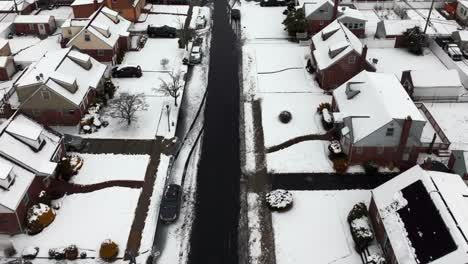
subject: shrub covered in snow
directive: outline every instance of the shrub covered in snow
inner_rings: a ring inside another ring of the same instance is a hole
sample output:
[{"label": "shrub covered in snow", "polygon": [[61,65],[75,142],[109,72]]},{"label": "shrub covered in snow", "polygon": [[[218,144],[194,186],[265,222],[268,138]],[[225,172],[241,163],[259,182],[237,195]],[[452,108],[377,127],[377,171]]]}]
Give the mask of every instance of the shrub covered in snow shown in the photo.
[{"label": "shrub covered in snow", "polygon": [[32,259],[36,258],[37,255],[39,251],[39,247],[27,247],[23,250],[22,255],[22,257],[25,259]]},{"label": "shrub covered in snow", "polygon": [[373,161],[366,161],[363,165],[364,170],[366,173],[367,174],[374,174],[378,173],[378,168],[379,168],[377,163]]},{"label": "shrub covered in snow", "polygon": [[270,192],[266,194],[266,200],[268,204],[271,209],[280,210],[285,209],[291,206],[293,202],[293,198],[292,193],[289,192],[285,190],[279,189]]},{"label": "shrub covered in snow", "polygon": [[99,252],[100,256],[103,260],[110,261],[114,261],[117,256],[119,252],[119,248],[117,244],[111,240],[110,239],[106,239],[106,240],[102,242]]},{"label": "shrub covered in snow", "polygon": [[17,252],[17,251],[12,242],[10,240],[10,242],[4,249],[4,255],[7,257],[13,257]]},{"label": "shrub covered in snow", "polygon": [[38,233],[42,231],[42,230],[53,222],[55,218],[55,214],[54,210],[45,204],[40,203],[34,205],[28,209],[27,216],[27,222],[26,220],[27,226],[28,234],[33,235]]},{"label": "shrub covered in snow", "polygon": [[347,220],[350,225],[351,233],[354,241],[356,245],[356,250],[361,251],[365,248],[371,243],[374,238],[374,235],[369,221],[367,208],[364,203],[358,203],[353,207],[348,216]]},{"label": "shrub covered in snow", "polygon": [[81,252],[79,256],[80,256],[80,259],[85,259],[87,257],[87,253],[83,251],[84,252]]},{"label": "shrub covered in snow", "polygon": [[65,258],[69,260],[74,260],[78,258],[78,247],[77,249],[76,245],[71,245],[67,247],[66,247],[64,251],[65,254]]},{"label": "shrub covered in snow", "polygon": [[51,200],[52,200],[49,194],[44,190],[43,190],[39,193],[38,198],[38,203],[40,203],[45,204],[50,206],[51,204]]},{"label": "shrub covered in snow", "polygon": [[65,248],[51,248],[53,249],[49,249],[48,254],[49,255],[49,259],[61,260],[65,259]]},{"label": "shrub covered in snow", "polygon": [[284,123],[285,124],[290,122],[292,118],[292,114],[288,111],[283,111],[279,114],[279,118],[280,122]]},{"label": "shrub covered in snow", "polygon": [[382,256],[379,254],[371,254],[367,259],[367,263],[365,264],[386,264],[386,259]]}]

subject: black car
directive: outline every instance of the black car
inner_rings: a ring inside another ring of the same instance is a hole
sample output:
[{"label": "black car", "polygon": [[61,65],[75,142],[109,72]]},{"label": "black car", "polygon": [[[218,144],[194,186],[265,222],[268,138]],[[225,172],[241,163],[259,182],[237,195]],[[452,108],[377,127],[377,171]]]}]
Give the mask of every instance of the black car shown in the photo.
[{"label": "black car", "polygon": [[142,71],[140,66],[136,66],[124,65],[122,66],[117,66],[113,68],[112,67],[111,75],[112,73],[112,77],[138,77],[138,78],[142,76]]},{"label": "black car", "polygon": [[147,33],[149,37],[154,38],[160,37],[171,38],[175,38],[176,36],[176,28],[165,25],[160,27],[156,27],[149,25],[148,25],[147,29]]},{"label": "black car", "polygon": [[260,2],[260,6],[264,7],[277,6],[287,6],[288,2],[285,0],[263,0]]},{"label": "black car", "polygon": [[77,152],[85,151],[89,143],[84,141],[81,137],[71,135],[67,134],[64,134],[64,143],[66,151]]},{"label": "black car", "polygon": [[241,16],[240,10],[238,9],[232,9],[231,12],[231,18],[234,20],[240,20]]},{"label": "black car", "polygon": [[167,223],[174,222],[178,218],[180,206],[181,190],[181,186],[174,184],[170,184],[166,189],[163,196],[159,215],[161,221]]}]

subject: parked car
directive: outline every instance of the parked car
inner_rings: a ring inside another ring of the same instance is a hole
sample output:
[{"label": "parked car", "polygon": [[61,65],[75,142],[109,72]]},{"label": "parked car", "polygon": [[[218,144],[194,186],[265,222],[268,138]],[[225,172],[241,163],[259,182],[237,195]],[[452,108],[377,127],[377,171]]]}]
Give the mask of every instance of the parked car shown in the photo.
[{"label": "parked car", "polygon": [[180,206],[181,190],[181,186],[175,184],[171,184],[167,186],[162,199],[159,217],[162,222],[167,223],[174,222],[178,218]]},{"label": "parked car", "polygon": [[189,59],[189,64],[191,64],[192,65],[201,63],[202,57],[201,46],[195,45],[197,46],[193,46],[191,52]]},{"label": "parked car", "polygon": [[87,142],[80,137],[67,134],[64,134],[64,143],[66,151],[75,152],[80,152],[86,150],[89,144],[89,142]]},{"label": "parked car", "polygon": [[288,6],[286,5],[290,2],[289,1],[283,0],[263,0],[260,2],[260,6],[264,7],[277,6]]},{"label": "parked car", "polygon": [[160,37],[171,38],[175,38],[176,36],[177,31],[176,28],[165,25],[160,27],[156,27],[149,25],[148,25],[147,29],[147,33],[149,37],[154,38]]},{"label": "parked car", "polygon": [[206,27],[206,20],[204,15],[199,15],[198,17],[197,15],[196,24],[196,29],[202,29]]},{"label": "parked car", "polygon": [[452,60],[457,61],[461,61],[463,57],[463,55],[460,49],[457,44],[453,43],[450,43],[449,45],[448,43],[445,49],[447,53],[452,59]]},{"label": "parked car", "polygon": [[231,19],[236,20],[240,20],[241,16],[240,10],[238,9],[232,9],[231,12]]},{"label": "parked car", "polygon": [[111,71],[112,77],[116,78],[129,77],[138,77],[138,78],[142,76],[142,71],[140,66],[139,65],[135,66],[131,65],[120,65],[122,66],[117,66],[113,67]]}]

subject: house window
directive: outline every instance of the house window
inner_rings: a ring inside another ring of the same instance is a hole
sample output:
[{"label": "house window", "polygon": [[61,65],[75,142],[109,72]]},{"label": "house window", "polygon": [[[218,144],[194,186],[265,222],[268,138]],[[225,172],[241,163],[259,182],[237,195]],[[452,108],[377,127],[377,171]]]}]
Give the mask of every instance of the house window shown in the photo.
[{"label": "house window", "polygon": [[360,28],[359,27],[359,26],[356,22],[354,25],[355,30],[356,29]]},{"label": "house window", "polygon": [[34,31],[35,30],[34,25],[35,24],[28,24],[29,28],[29,30]]},{"label": "house window", "polygon": [[356,153],[358,154],[362,154],[363,152],[363,148],[361,147],[355,147]]},{"label": "house window", "polygon": [[364,24],[362,23],[360,23],[359,26],[359,28],[362,28],[360,29],[364,28]]},{"label": "house window", "polygon": [[350,56],[348,59],[348,63],[350,64],[354,64],[356,61],[356,56]]},{"label": "house window", "polygon": [[90,35],[89,34],[85,34],[84,37],[85,41],[90,41]]},{"label": "house window", "polygon": [[104,50],[97,50],[97,56],[104,56]]},{"label": "house window", "polygon": [[68,34],[71,35],[72,34],[72,30],[70,29],[68,29]]},{"label": "house window", "polygon": [[24,205],[27,205],[29,202],[29,198],[27,194],[23,197],[23,200],[22,201]]},{"label": "house window", "polygon": [[387,136],[393,136],[394,134],[394,128],[387,128],[386,135]]},{"label": "house window", "polygon": [[50,92],[46,90],[42,90],[44,91],[41,91],[41,95],[43,100],[50,100]]},{"label": "house window", "polygon": [[0,224],[7,224],[9,222],[8,219],[2,219],[4,218],[0,219]]},{"label": "house window", "polygon": [[322,20],[320,20],[320,25],[324,25],[324,21]]},{"label": "house window", "polygon": [[346,27],[348,27],[348,23],[344,23],[342,24]]}]

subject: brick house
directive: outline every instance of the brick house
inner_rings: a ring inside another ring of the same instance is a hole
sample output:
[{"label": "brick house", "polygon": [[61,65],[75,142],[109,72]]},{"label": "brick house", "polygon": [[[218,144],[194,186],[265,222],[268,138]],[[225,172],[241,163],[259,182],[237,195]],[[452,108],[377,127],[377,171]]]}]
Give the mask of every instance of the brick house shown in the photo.
[{"label": "brick house", "polygon": [[116,12],[106,7],[102,7],[88,19],[69,19],[62,26],[62,35],[67,47],[75,46],[82,52],[87,54],[101,62],[112,65],[116,64],[118,60],[130,47],[129,29],[131,22],[121,16]]},{"label": "brick house", "polygon": [[16,9],[19,14],[24,15],[28,15],[32,13],[32,11],[36,10],[37,8],[37,2],[34,0],[25,0],[21,1],[16,1],[16,7],[14,1],[4,1],[0,2],[2,3],[0,7],[0,13],[16,13]]},{"label": "brick house", "polygon": [[97,91],[103,88],[103,78],[106,66],[96,61],[88,55],[84,54],[73,48],[68,48],[55,52],[47,53],[41,60],[29,66],[14,84],[15,91],[21,104],[21,111],[27,113],[41,123],[48,125],[77,125],[86,111],[90,104],[94,99]]},{"label": "brick house", "polygon": [[403,35],[407,30],[413,28],[417,26],[422,29],[424,28],[421,20],[414,20],[406,19],[404,20],[382,20],[378,22],[376,30],[375,37],[381,39],[394,39],[395,41],[394,47],[397,48],[406,47],[407,45],[405,42]]},{"label": "brick house", "polygon": [[466,236],[468,232],[468,219],[466,215],[468,208],[466,201],[468,189],[459,176],[454,174],[423,170],[420,166],[415,166],[373,190],[369,210],[369,215],[375,232],[375,236],[386,256],[387,263],[391,264],[404,263],[424,263],[428,264],[457,263],[468,263],[468,245]]},{"label": "brick house", "polygon": [[450,100],[458,100],[461,94],[467,93],[462,84],[458,72],[454,69],[446,69],[444,70],[431,71],[423,70],[413,70],[403,71],[401,78],[401,83],[412,99],[419,101]]},{"label": "brick house", "polygon": [[448,148],[450,144],[441,130],[436,129],[422,110],[415,105],[404,89],[395,75],[363,71],[333,91],[333,97],[332,104],[335,127],[339,132],[341,145],[344,153],[348,155],[350,164],[361,164],[367,161],[373,161],[384,166],[392,162],[398,166],[403,167],[416,163],[419,153],[427,151],[435,151]]},{"label": "brick house", "polygon": [[95,11],[99,9],[99,8],[102,4],[104,0],[75,0],[71,5],[73,11],[74,17],[75,18],[87,18],[91,16]]},{"label": "brick house", "polygon": [[12,116],[0,130],[0,233],[5,234],[14,234],[24,232],[24,220],[28,207],[37,199],[38,195],[49,183],[50,177],[54,177],[58,162],[64,154],[63,138],[55,132],[41,125],[24,115],[17,113]]},{"label": "brick house", "polygon": [[15,34],[36,35],[44,36],[51,35],[55,31],[56,27],[55,20],[54,16],[46,15],[19,15],[15,17],[13,24]]},{"label": "brick house", "polygon": [[106,6],[111,9],[116,11],[124,18],[128,20],[133,22],[137,22],[140,15],[147,1],[143,0],[106,0]]},{"label": "brick house", "polygon": [[311,61],[313,69],[316,71],[316,79],[322,89],[329,90],[337,87],[345,82],[363,70],[371,71],[375,71],[375,67],[366,59],[367,49],[353,33],[339,21],[334,21],[318,33],[312,37],[311,46]]}]

